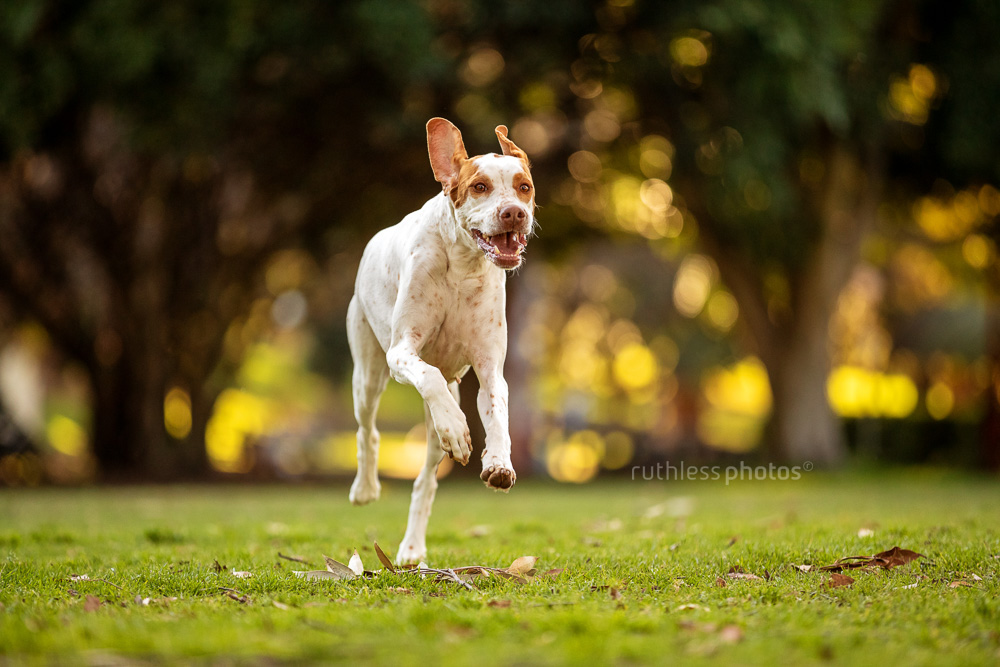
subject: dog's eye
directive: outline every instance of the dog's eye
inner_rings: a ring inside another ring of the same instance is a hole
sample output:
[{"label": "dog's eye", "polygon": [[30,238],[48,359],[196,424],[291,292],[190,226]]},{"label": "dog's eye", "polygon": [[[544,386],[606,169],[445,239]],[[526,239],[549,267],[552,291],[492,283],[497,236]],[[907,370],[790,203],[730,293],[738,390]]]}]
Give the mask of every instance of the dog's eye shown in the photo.
[{"label": "dog's eye", "polygon": [[530,192],[531,188],[530,184],[524,183],[519,188],[521,192],[526,193]]},{"label": "dog's eye", "polygon": [[476,183],[473,187],[473,188],[476,192],[481,193],[486,192],[487,188],[486,184],[479,182],[481,183]]}]

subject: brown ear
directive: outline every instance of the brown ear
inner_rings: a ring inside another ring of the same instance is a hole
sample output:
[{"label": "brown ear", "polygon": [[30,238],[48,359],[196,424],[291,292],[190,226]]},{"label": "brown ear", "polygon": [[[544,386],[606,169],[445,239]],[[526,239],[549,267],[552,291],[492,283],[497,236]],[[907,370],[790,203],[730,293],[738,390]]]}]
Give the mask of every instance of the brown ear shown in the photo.
[{"label": "brown ear", "polygon": [[462,161],[468,158],[460,131],[449,121],[443,118],[436,117],[429,120],[426,126],[429,158],[435,179],[443,185],[446,189],[454,186],[457,181]]},{"label": "brown ear", "polygon": [[504,125],[498,125],[495,131],[498,139],[501,145],[503,154],[521,159],[527,162],[528,159],[526,153],[515,144],[508,137],[508,128]]}]

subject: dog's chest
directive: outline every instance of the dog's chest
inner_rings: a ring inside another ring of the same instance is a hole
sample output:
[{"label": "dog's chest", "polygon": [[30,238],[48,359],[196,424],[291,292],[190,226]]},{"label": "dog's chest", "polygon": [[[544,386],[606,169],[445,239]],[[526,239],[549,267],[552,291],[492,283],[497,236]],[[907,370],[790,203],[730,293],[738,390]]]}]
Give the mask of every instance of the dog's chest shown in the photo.
[{"label": "dog's chest", "polygon": [[444,301],[440,323],[433,335],[428,338],[420,355],[425,361],[439,368],[448,380],[459,376],[483,355],[492,355],[498,346],[503,344],[506,339],[505,296],[503,275],[494,275],[472,278],[449,275],[445,282]]}]

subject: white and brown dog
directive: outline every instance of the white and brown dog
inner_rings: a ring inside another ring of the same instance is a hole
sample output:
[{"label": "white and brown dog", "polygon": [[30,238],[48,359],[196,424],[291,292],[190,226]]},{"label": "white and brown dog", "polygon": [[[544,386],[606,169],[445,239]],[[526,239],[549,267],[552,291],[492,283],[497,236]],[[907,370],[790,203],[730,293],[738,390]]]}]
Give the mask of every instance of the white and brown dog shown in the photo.
[{"label": "white and brown dog", "polygon": [[377,467],[379,436],[375,423],[379,400],[390,375],[398,382],[413,385],[424,400],[427,435],[427,459],[414,484],[406,533],[396,557],[399,563],[415,563],[426,557],[425,534],[437,486],[436,470],[445,453],[465,465],[472,453],[469,427],[458,401],[458,383],[471,367],[479,379],[478,407],[486,435],[481,478],[491,488],[508,491],[517,479],[511,463],[508,415],[508,387],[503,375],[507,344],[505,308],[505,273],[522,265],[523,251],[534,228],[534,189],[526,154],[508,138],[505,125],[495,128],[503,153],[468,157],[459,129],[443,118],[432,118],[427,124],[428,151],[434,176],[443,191],[399,223],[376,234],[363,254],[347,319],[348,336],[354,362],[353,391],[358,431],[358,472],[350,491],[350,502],[363,505],[380,497]]}]

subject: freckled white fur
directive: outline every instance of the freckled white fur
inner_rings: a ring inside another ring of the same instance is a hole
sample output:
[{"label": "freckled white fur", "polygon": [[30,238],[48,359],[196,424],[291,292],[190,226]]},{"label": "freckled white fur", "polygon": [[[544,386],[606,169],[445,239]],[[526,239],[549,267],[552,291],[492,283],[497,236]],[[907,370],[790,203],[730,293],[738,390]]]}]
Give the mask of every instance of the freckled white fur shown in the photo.
[{"label": "freckled white fur", "polygon": [[436,470],[445,452],[464,465],[472,454],[469,427],[458,403],[458,382],[471,367],[481,381],[477,404],[487,434],[482,466],[489,486],[497,479],[505,492],[516,478],[510,459],[510,440],[508,426],[508,388],[502,374],[506,354],[505,271],[490,263],[470,233],[473,227],[488,235],[503,231],[498,216],[503,207],[514,203],[524,208],[533,227],[532,213],[519,202],[512,180],[525,167],[517,157],[488,155],[478,158],[479,173],[489,178],[493,186],[489,196],[469,197],[458,210],[444,192],[429,200],[421,209],[406,216],[401,222],[376,234],[366,249],[359,268],[354,296],[348,309],[347,328],[354,364],[353,389],[358,431],[358,471],[350,492],[351,503],[364,504],[380,497],[377,467],[379,435],[374,423],[378,402],[389,377],[415,387],[424,400],[428,437],[426,461],[414,484],[406,533],[396,558],[399,563],[415,563],[426,557],[425,533],[437,485]]}]

